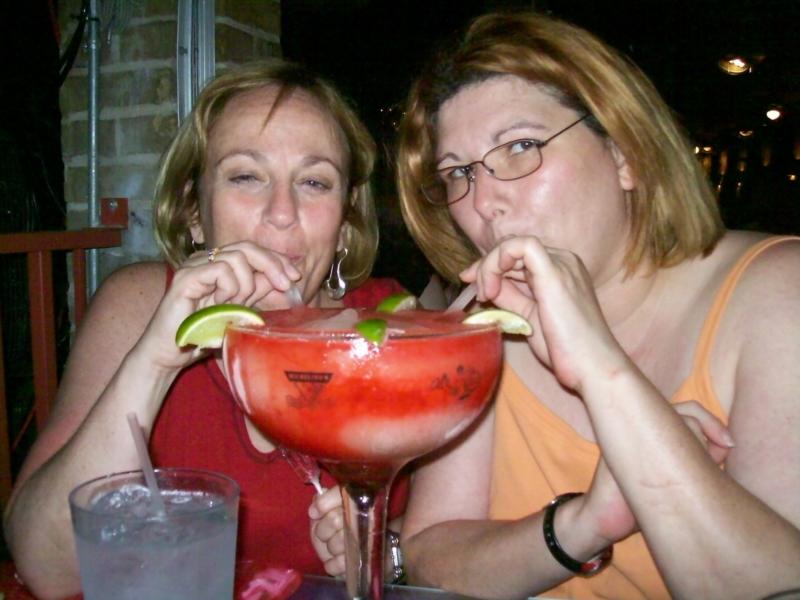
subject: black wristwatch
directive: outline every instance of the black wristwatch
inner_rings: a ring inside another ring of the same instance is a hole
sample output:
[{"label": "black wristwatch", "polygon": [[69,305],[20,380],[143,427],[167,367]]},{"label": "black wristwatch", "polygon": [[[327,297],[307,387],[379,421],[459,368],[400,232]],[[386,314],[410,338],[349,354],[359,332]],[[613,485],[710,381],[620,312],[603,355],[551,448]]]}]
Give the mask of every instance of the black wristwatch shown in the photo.
[{"label": "black wristwatch", "polygon": [[406,574],[404,566],[403,554],[400,545],[400,541],[399,534],[391,530],[387,529],[387,552],[392,564],[392,576],[390,584],[400,585],[404,584],[406,580]]}]

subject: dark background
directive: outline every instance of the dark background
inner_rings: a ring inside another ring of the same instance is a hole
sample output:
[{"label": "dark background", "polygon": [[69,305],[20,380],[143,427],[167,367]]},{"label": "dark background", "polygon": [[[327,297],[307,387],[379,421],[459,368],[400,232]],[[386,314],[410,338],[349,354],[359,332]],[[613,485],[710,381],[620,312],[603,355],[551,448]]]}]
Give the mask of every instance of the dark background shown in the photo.
[{"label": "dark background", "polygon": [[[789,181],[790,173],[800,177],[800,128],[797,123],[800,106],[800,0],[595,0],[536,0],[536,8],[584,26],[630,56],[650,76],[696,144],[713,148],[707,157],[712,183],[719,188],[721,210],[728,227],[800,233],[800,183]],[[304,62],[337,84],[352,99],[384,151],[376,176],[383,239],[375,274],[395,276],[417,293],[428,279],[429,267],[406,234],[397,207],[391,164],[391,151],[400,108],[412,79],[435,47],[477,15],[489,10],[530,9],[531,1],[499,0],[408,0],[401,2],[382,0],[282,0],[282,45],[285,57]],[[717,66],[718,60],[731,53],[740,53],[759,61],[751,73],[735,77],[725,74]],[[770,105],[782,105],[786,115],[776,123],[766,119],[765,112]],[[728,152],[728,169],[723,177],[719,171],[719,150]],[[770,164],[763,166],[765,146],[770,156]],[[738,132],[751,129],[754,133],[746,139]]]}]

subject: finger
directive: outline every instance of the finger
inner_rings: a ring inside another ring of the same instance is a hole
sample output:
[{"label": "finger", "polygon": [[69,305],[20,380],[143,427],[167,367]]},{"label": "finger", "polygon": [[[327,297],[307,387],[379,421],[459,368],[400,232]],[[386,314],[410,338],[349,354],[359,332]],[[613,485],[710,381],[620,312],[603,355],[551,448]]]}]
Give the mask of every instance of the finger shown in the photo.
[{"label": "finger", "polygon": [[482,291],[488,299],[492,299],[501,293],[503,279],[510,279],[518,281],[528,281],[528,276],[534,272],[530,265],[535,263],[534,257],[540,255],[539,262],[549,261],[546,249],[535,236],[508,238],[502,241],[485,256],[481,264],[480,271],[482,283]]},{"label": "finger", "polygon": [[279,289],[284,290],[288,288],[292,282],[301,279],[302,275],[286,255],[256,245],[249,242],[240,242],[229,246],[245,253],[254,270],[265,273]]},{"label": "finger", "polygon": [[731,449],[732,448],[720,446],[710,441],[707,448],[709,455],[716,465],[720,465],[724,463],[730,453]]},{"label": "finger", "polygon": [[221,251],[216,254],[214,263],[224,263],[229,265],[234,276],[237,281],[237,289],[235,294],[229,298],[229,301],[240,304],[245,302],[253,293],[255,289],[254,276],[253,268],[249,262],[245,253],[234,249]]},{"label": "finger", "polygon": [[707,447],[706,437],[704,436],[702,428],[700,422],[692,416],[683,415],[683,420],[685,425],[691,430],[694,435],[703,446]]},{"label": "finger", "polygon": [[688,401],[675,404],[675,409],[679,414],[695,418],[698,422],[705,437],[719,447],[730,448],[734,447],[734,441],[727,427],[717,418],[696,401]]},{"label": "finger", "polygon": [[315,495],[309,508],[309,516],[313,519],[320,519],[329,512],[336,509],[341,509],[342,505],[342,499],[339,485],[327,489],[321,494]]},{"label": "finger", "polygon": [[326,573],[331,576],[336,577],[343,575],[345,572],[345,559],[344,555],[340,555],[325,561],[324,566]]},{"label": "finger", "polygon": [[322,541],[329,545],[333,541],[335,536],[343,531],[344,525],[343,513],[341,509],[335,509],[325,514],[325,516],[317,521],[314,527],[314,534]]},{"label": "finger", "polygon": [[343,555],[345,551],[345,540],[344,531],[341,527],[336,533],[327,540],[326,545],[331,556]]},{"label": "finger", "polygon": [[184,266],[176,272],[170,292],[174,286],[176,292],[198,301],[199,307],[225,302],[236,294],[239,288],[235,274],[229,265],[223,262],[218,264],[206,262],[193,266]]},{"label": "finger", "polygon": [[240,284],[231,266],[225,262],[215,263],[209,265],[205,270],[211,269],[217,276],[216,283],[216,288],[213,294],[213,304],[222,304],[228,302],[238,294],[240,288]]}]

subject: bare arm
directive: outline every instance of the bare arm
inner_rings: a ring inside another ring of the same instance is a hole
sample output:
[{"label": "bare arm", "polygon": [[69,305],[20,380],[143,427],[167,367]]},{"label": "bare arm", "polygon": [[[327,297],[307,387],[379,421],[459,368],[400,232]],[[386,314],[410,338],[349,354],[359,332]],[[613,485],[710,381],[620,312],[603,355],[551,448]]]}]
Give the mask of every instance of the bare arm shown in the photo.
[{"label": "bare arm", "polygon": [[[731,362],[731,407],[729,427],[736,445],[730,452],[724,472],[718,469],[665,406],[663,399],[642,376],[632,372],[604,383],[599,378],[585,388],[584,398],[605,457],[638,521],[669,588],[676,597],[697,598],[708,597],[753,598],[800,585],[800,438],[796,433],[800,417],[800,298],[800,244],[785,244],[771,249],[751,266],[740,283],[723,322],[714,353],[735,353],[737,358]],[[718,369],[714,382],[725,380],[722,369]]]},{"label": "bare arm", "polygon": [[69,490],[87,478],[139,466],[125,416],[133,411],[148,434],[173,380],[180,371],[204,354],[200,350],[176,348],[174,337],[180,322],[198,308],[225,302],[287,306],[283,291],[288,287],[291,268],[286,258],[244,241],[225,246],[212,263],[203,254],[189,258],[175,274],[170,288],[164,292],[165,276],[164,265],[147,264],[128,267],[108,279],[94,299],[73,347],[60,389],[57,405],[24,465],[7,508],[4,523],[11,553],[25,582],[39,598],[57,598],[79,591],[79,581],[67,500]]},{"label": "bare arm", "polygon": [[[538,512],[518,521],[493,521],[488,519],[494,418],[491,410],[471,435],[447,453],[415,470],[403,531],[403,547],[411,583],[434,586],[470,595],[491,598],[525,597],[551,587],[571,576],[570,572],[561,567],[551,556],[544,543],[542,532],[542,513]],[[582,502],[580,498],[564,505],[556,514],[555,528],[566,533],[561,541],[576,555],[588,559],[604,547],[607,542],[591,534],[591,528],[582,526],[580,512]],[[569,521],[578,525],[566,527]]]},{"label": "bare arm", "polygon": [[67,364],[55,407],[44,429],[39,435],[22,468],[6,511],[5,532],[19,571],[30,588],[41,597],[57,597],[78,591],[79,586],[67,499],[68,493],[77,483],[93,476],[136,467],[135,449],[128,442],[130,434],[126,432],[124,414],[134,410],[147,428],[151,425],[159,405],[174,374],[158,371],[132,349],[148,322],[164,290],[165,272],[163,265],[149,264],[126,268],[110,277],[96,295],[78,333]]},{"label": "bare arm", "polygon": [[[777,264],[748,273],[730,318],[726,318],[723,352],[734,353],[730,390],[732,400],[731,427],[737,446],[731,453],[726,472],[715,465],[716,450],[705,449],[702,434],[698,442],[696,423],[680,416],[623,351],[606,325],[586,270],[572,253],[543,247],[537,240],[517,238],[505,241],[467,272],[465,279],[479,281],[479,297],[528,316],[535,324],[535,334],[528,340],[535,355],[552,369],[561,384],[577,391],[584,400],[604,459],[589,491],[572,515],[559,509],[556,527],[562,544],[575,558],[584,559],[588,531],[613,543],[640,527],[672,593],[679,597],[710,597],[753,598],[798,585],[800,554],[797,511],[798,483],[798,358],[800,258],[796,247],[776,247],[768,253],[787,255]],[[523,541],[541,538],[534,526],[530,536],[495,548],[493,556],[509,551],[508,559],[497,564],[499,585],[512,585],[524,571],[537,574],[532,591],[551,577],[547,565],[517,562],[534,548]],[[507,281],[506,276],[526,281],[536,300]],[[461,576],[471,577],[475,563],[464,561]],[[536,547],[534,557],[547,556],[547,551]],[[720,378],[726,380],[723,366]]]}]

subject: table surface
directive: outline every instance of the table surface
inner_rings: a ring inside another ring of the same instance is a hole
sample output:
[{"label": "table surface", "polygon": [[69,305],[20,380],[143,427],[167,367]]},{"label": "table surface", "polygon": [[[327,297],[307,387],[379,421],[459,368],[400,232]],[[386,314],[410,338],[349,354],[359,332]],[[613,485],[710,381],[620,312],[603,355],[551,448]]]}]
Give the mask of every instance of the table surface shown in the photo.
[{"label": "table surface", "polygon": [[[348,600],[343,580],[320,576],[306,575],[300,588],[291,596],[289,600]],[[412,586],[387,585],[384,588],[384,600],[408,599],[431,600],[471,600],[471,597],[435,589]]]}]

